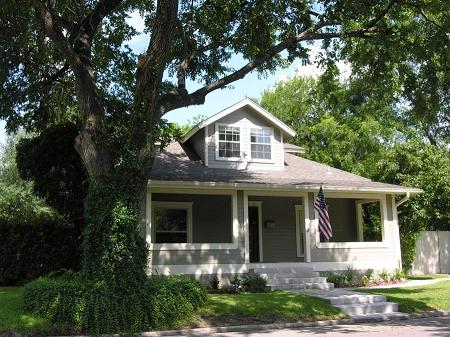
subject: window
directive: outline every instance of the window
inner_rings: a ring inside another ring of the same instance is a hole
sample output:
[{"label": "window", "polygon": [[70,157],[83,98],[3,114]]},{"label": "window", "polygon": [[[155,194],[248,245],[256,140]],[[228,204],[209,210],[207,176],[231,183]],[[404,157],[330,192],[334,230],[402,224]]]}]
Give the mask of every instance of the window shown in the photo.
[{"label": "window", "polygon": [[192,203],[170,202],[154,202],[153,215],[154,243],[187,243],[192,241],[191,233]]},{"label": "window", "polygon": [[251,154],[251,158],[256,159],[271,160],[271,147],[272,129],[262,128],[264,129],[253,129],[253,127],[250,131]]},{"label": "window", "polygon": [[[376,199],[344,198],[337,198],[331,197],[326,199],[333,235],[329,242],[383,242],[382,227],[383,223],[382,220],[381,205],[380,200]],[[320,242],[327,242],[321,234],[320,236]]]},{"label": "window", "polygon": [[241,155],[240,150],[240,128],[231,126],[219,125],[218,128],[218,156],[221,158],[240,158]]}]

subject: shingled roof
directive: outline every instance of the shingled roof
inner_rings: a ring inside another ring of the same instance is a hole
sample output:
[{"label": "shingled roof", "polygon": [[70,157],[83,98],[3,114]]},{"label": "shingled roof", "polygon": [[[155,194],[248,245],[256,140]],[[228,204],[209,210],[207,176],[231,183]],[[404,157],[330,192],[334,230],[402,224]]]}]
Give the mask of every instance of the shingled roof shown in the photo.
[{"label": "shingled roof", "polygon": [[363,177],[287,153],[285,153],[285,167],[284,171],[271,170],[256,171],[205,167],[202,162],[192,155],[191,150],[187,145],[181,145],[177,142],[173,142],[162,151],[158,153],[154,161],[151,174],[150,183],[157,182],[183,182],[210,183],[217,186],[234,184],[244,186],[273,187],[282,186],[283,188],[290,189],[314,190],[323,185],[324,189],[331,190],[363,191],[368,192],[375,191],[389,193],[421,193],[420,189],[376,182]]}]

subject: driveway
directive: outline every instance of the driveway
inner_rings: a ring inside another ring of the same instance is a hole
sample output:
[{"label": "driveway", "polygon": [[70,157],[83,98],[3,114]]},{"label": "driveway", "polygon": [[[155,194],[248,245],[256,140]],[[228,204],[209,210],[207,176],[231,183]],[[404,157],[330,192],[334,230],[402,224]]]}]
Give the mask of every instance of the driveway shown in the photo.
[{"label": "driveway", "polygon": [[186,336],[196,336],[201,337],[205,336],[222,337],[254,337],[259,336],[276,337],[324,336],[335,337],[339,337],[347,335],[366,337],[424,337],[428,336],[437,337],[450,337],[450,316],[444,317],[434,317],[400,321],[391,321],[368,324],[362,324],[342,325],[318,327],[305,327],[293,329],[272,330],[253,332],[238,332],[212,333],[205,334],[201,333],[196,333],[186,334]]}]

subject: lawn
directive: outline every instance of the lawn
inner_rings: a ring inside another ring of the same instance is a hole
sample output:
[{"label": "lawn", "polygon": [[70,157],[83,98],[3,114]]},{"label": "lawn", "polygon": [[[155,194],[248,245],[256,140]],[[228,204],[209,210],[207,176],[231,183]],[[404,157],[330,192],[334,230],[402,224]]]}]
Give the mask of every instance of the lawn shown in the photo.
[{"label": "lawn", "polygon": [[423,311],[436,310],[450,311],[450,280],[448,281],[442,281],[428,286],[412,287],[399,288],[377,289],[358,289],[358,291],[384,295],[387,297],[388,301],[394,302],[399,304],[399,311],[410,313],[415,313]]},{"label": "lawn", "polygon": [[307,321],[344,318],[346,316],[327,302],[321,299],[311,297],[299,294],[294,294],[281,291],[276,291],[265,293],[248,293],[232,295],[228,294],[217,294],[211,295],[206,305],[200,309],[198,313],[199,319],[199,326],[215,326],[287,322]]},{"label": "lawn", "polygon": [[9,332],[14,331],[34,335],[38,332],[42,334],[63,332],[67,332],[69,330],[62,327],[55,326],[43,318],[32,314],[26,313],[23,307],[23,297],[24,287],[0,287],[0,334],[3,332]]}]

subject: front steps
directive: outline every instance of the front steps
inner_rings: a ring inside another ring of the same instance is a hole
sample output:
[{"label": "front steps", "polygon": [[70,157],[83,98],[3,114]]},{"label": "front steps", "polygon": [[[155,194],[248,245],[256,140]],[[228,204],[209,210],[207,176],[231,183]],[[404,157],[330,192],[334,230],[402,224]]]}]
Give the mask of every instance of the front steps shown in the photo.
[{"label": "front steps", "polygon": [[281,267],[277,268],[256,268],[251,271],[259,275],[267,280],[267,285],[273,290],[284,290],[307,289],[316,289],[327,290],[334,289],[334,284],[328,283],[324,277],[320,277],[319,273],[312,270],[312,268],[302,267]]},{"label": "front steps", "polygon": [[348,315],[353,318],[382,317],[396,317],[400,318],[406,315],[398,312],[398,303],[387,302],[386,297],[381,295],[366,294],[342,289],[335,289],[331,291],[309,290],[299,290],[294,292],[301,293],[306,295],[318,297],[329,301],[331,305],[339,309]]},{"label": "front steps", "polygon": [[327,282],[326,277],[320,277],[319,273],[308,267],[276,267],[274,268],[255,268],[249,271],[261,276],[267,280],[267,284],[273,290],[283,290],[318,297],[327,300],[332,305],[353,318],[382,317],[393,317],[400,318],[406,315],[398,312],[398,303],[387,302],[386,296],[360,293],[342,289],[334,289],[334,284]]}]

